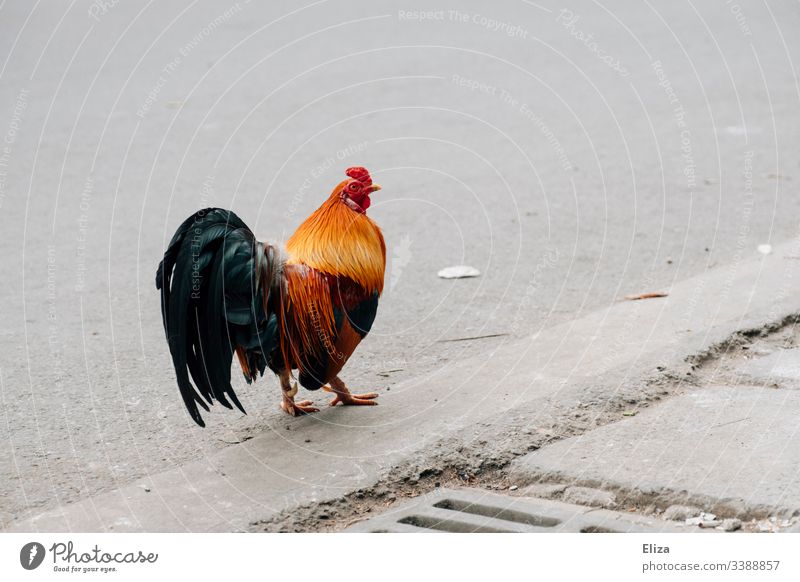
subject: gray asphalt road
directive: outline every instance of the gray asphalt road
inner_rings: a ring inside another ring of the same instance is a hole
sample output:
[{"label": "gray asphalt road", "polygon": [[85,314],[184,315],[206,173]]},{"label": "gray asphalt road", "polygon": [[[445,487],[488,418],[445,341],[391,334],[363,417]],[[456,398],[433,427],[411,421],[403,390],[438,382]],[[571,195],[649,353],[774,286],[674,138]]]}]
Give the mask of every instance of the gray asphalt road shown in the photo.
[{"label": "gray asphalt road", "polygon": [[[291,423],[277,409],[278,389],[272,378],[238,391],[250,414],[212,413],[206,431],[195,427],[181,408],[164,340],[153,276],[165,243],[186,215],[205,205],[233,208],[264,240],[283,240],[324,199],[349,165],[366,165],[383,188],[369,211],[386,232],[390,258],[387,289],[373,333],[349,364],[345,376],[352,386],[381,390],[470,356],[597,309],[629,293],[669,290],[670,284],[715,266],[755,256],[758,246],[797,236],[800,118],[798,76],[800,9],[796,2],[619,3],[393,3],[383,2],[247,3],[27,2],[12,0],[0,3],[0,245],[4,278],[0,327],[0,473],[0,528],[14,518],[129,482],[265,431],[282,430]],[[464,262],[482,270],[481,278],[447,282],[436,277],[437,269]],[[489,334],[508,334],[476,341],[441,341]]]}]

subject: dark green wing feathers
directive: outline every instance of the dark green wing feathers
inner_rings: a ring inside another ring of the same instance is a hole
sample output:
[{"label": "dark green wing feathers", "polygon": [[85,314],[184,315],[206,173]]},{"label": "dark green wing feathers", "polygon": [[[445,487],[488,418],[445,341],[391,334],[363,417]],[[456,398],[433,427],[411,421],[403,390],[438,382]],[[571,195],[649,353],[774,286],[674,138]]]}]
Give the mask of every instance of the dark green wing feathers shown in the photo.
[{"label": "dark green wing feathers", "polygon": [[378,292],[374,292],[357,303],[346,312],[350,324],[363,339],[370,331],[376,317],[379,300],[379,296]]}]

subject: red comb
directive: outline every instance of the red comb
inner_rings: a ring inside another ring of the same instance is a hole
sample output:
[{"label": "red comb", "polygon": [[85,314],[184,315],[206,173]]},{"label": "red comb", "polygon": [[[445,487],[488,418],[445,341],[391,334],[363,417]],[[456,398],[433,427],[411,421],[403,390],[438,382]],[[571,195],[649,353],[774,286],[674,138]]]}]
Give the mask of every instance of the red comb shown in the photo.
[{"label": "red comb", "polygon": [[372,180],[367,169],[363,167],[351,167],[346,170],[346,175],[351,178],[355,179],[361,182],[365,185],[368,186],[372,185]]}]

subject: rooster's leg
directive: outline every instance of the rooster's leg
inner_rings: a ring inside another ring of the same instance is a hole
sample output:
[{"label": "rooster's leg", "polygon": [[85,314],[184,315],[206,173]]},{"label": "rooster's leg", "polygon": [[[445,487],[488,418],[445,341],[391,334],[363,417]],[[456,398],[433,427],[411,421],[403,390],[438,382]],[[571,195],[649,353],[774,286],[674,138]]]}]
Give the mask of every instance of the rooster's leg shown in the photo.
[{"label": "rooster's leg", "polygon": [[378,393],[355,394],[351,394],[349,390],[340,378],[337,376],[330,382],[330,386],[324,386],[321,388],[336,395],[330,402],[330,406],[334,406],[340,402],[346,405],[377,405],[374,399],[378,397]]},{"label": "rooster's leg", "polygon": [[320,409],[314,407],[311,401],[305,400],[295,403],[294,398],[298,390],[297,384],[291,382],[289,372],[283,372],[280,376],[281,387],[282,391],[282,398],[281,407],[284,411],[293,416],[297,416],[310,413],[316,412]]}]

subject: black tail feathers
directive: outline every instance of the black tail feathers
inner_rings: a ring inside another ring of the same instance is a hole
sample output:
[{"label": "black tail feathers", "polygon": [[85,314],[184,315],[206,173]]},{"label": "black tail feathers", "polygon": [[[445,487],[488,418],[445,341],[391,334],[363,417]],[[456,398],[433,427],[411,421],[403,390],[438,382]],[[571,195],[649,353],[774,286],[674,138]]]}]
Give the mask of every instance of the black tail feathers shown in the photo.
[{"label": "black tail feathers", "polygon": [[275,346],[277,333],[276,319],[271,307],[270,292],[276,283],[278,260],[274,248],[258,242],[246,224],[233,212],[217,208],[208,208],[197,212],[182,223],[171,240],[156,273],[156,287],[161,290],[162,318],[182,398],[193,420],[201,426],[205,426],[197,405],[208,411],[214,400],[231,409],[231,403],[244,413],[243,408],[231,386],[231,363],[235,349],[240,348],[249,367],[248,380],[254,379],[256,370],[263,374],[267,358]]}]

